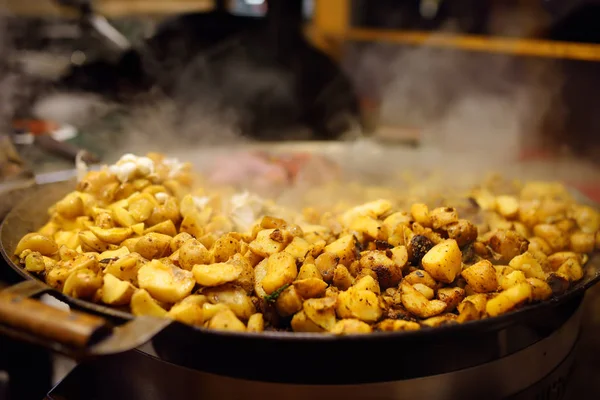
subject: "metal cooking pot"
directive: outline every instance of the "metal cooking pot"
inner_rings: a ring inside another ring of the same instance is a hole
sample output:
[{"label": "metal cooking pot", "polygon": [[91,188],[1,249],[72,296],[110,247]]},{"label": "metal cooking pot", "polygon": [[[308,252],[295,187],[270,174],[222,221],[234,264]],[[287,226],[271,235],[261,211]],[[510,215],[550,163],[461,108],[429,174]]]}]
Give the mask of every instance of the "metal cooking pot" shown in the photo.
[{"label": "metal cooking pot", "polygon": [[[32,187],[29,196],[10,212],[0,228],[0,241],[2,253],[8,264],[24,281],[0,292],[0,332],[22,339],[38,343],[77,358],[91,357],[125,352],[150,340],[157,355],[162,361],[202,372],[247,380],[305,385],[351,385],[392,382],[412,385],[413,389],[397,389],[419,398],[442,398],[432,396],[431,389],[442,384],[450,393],[472,394],[475,398],[493,393],[503,397],[516,393],[546,376],[567,357],[577,338],[579,325],[576,313],[586,290],[600,280],[600,256],[596,255],[586,264],[586,276],[561,296],[494,318],[411,332],[380,332],[368,335],[335,336],[320,334],[278,332],[250,333],[221,332],[182,324],[178,322],[148,317],[134,317],[128,313],[66,296],[57,292],[18,266],[13,255],[15,246],[23,235],[39,228],[47,218],[46,209],[73,188],[73,181]],[[73,312],[67,313],[28,299],[42,293],[49,293],[70,305]],[[351,386],[345,392],[352,393]],[[25,308],[32,312],[21,312]]]}]

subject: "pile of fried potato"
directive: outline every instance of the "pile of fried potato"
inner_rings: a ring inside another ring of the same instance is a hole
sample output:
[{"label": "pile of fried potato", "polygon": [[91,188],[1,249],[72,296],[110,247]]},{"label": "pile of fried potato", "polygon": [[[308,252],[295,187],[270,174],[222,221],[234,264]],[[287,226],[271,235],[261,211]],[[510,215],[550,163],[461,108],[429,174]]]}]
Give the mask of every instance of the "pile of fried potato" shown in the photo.
[{"label": "pile of fried potato", "polygon": [[177,165],[158,154],[149,154],[137,168],[134,156],[128,156],[129,161],[88,173],[78,186],[50,209],[50,220],[39,231],[28,234],[18,243],[15,253],[26,270],[37,274],[49,285],[70,296],[122,308],[135,314],[166,317],[197,326],[236,331],[291,330],[297,332],[326,332],[344,334],[411,330],[494,317],[561,293],[583,277],[585,265],[592,253],[600,248],[600,213],[594,208],[574,202],[561,185],[535,182],[523,186],[517,194],[500,195],[479,187],[470,193],[470,209],[460,210],[450,207],[429,208],[425,203],[413,203],[408,210],[401,210],[391,201],[381,199],[340,211],[320,213],[308,208],[288,222],[279,215],[256,215],[248,230],[237,229],[232,217],[221,211],[220,203],[210,198],[199,199],[191,194],[194,187],[189,165]]}]

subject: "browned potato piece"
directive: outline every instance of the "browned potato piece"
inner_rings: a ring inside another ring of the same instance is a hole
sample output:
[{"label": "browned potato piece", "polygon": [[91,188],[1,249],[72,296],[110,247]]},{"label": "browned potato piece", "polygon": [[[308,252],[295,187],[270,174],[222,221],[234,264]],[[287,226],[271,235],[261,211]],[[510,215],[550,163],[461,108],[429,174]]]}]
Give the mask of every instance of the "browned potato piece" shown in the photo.
[{"label": "browned potato piece", "polygon": [[224,235],[217,240],[214,244],[211,250],[213,257],[214,262],[225,262],[229,260],[232,256],[240,251],[240,242],[235,238],[231,235]]},{"label": "browned potato piece", "polygon": [[558,252],[553,254],[548,257],[548,262],[551,269],[555,271],[568,260],[573,259],[579,262],[581,261],[580,256],[576,253],[572,252]]},{"label": "browned potato piece", "polygon": [[546,300],[552,296],[552,290],[546,281],[535,278],[529,278],[526,280],[532,287],[532,300],[537,301],[541,301]]},{"label": "browned potato piece", "polygon": [[307,299],[323,297],[325,293],[328,284],[321,279],[315,278],[307,278],[309,279],[297,280],[292,283],[302,298]]},{"label": "browned potato piece", "polygon": [[377,325],[377,329],[381,331],[405,331],[418,330],[422,327],[418,323],[410,321],[385,319],[387,320],[382,321]]},{"label": "browned potato piece", "polygon": [[273,254],[283,251],[292,239],[290,234],[286,230],[276,229],[266,229],[258,232],[256,239],[249,244],[250,249],[255,253],[263,257],[267,257]]},{"label": "browned potato piece", "polygon": [[343,319],[336,322],[336,323],[330,331],[331,333],[336,334],[363,334],[372,332],[372,328],[367,324],[359,320],[355,319]]},{"label": "browned potato piece", "polygon": [[140,238],[135,245],[134,250],[143,257],[149,260],[161,258],[170,255],[170,244],[171,238],[170,236],[158,233],[148,233]]},{"label": "browned potato piece", "polygon": [[498,283],[496,277],[496,272],[491,263],[487,260],[484,260],[472,265],[461,272],[462,276],[476,293],[486,293],[496,291],[498,288]]},{"label": "browned potato piece", "polygon": [[289,286],[281,292],[276,301],[275,306],[277,311],[281,316],[285,317],[293,315],[302,310],[303,300],[301,296],[297,290],[294,286]]},{"label": "browned potato piece", "polygon": [[246,327],[243,322],[241,322],[231,310],[224,310],[215,314],[209,321],[208,326],[210,329],[230,331],[235,331],[242,332],[246,331]]},{"label": "browned potato piece", "polygon": [[225,285],[218,287],[204,290],[203,293],[211,303],[215,304],[219,303],[227,305],[230,310],[233,311],[236,316],[243,321],[247,321],[252,314],[256,313],[255,307],[250,298],[242,288],[231,285]]},{"label": "browned potato piece", "polygon": [[225,263],[216,263],[212,264],[198,264],[193,266],[192,271],[193,275],[197,283],[202,286],[211,287],[219,286],[227,283],[236,281],[241,276],[242,272],[241,268],[236,265]]},{"label": "browned potato piece", "polygon": [[325,252],[333,254],[337,257],[339,263],[345,266],[349,266],[355,259],[356,255],[356,244],[355,237],[349,234],[344,236],[343,236],[338,239],[325,247]]},{"label": "browned potato piece", "polygon": [[294,257],[288,253],[283,252],[271,255],[267,260],[266,270],[266,274],[262,280],[262,287],[267,294],[270,294],[281,287],[287,284],[291,284],[296,278],[298,273]]},{"label": "browned potato piece", "polygon": [[138,271],[138,281],[139,287],[149,292],[155,299],[168,303],[175,303],[179,301],[190,294],[195,284],[194,275],[190,272],[171,265],[167,265],[158,260],[154,260],[141,267]]},{"label": "browned potato piece", "polygon": [[137,316],[145,315],[157,317],[167,317],[167,311],[158,304],[150,295],[146,290],[140,289],[135,292],[132,297],[130,305],[132,313]]},{"label": "browned potato piece", "polygon": [[458,246],[462,248],[464,246],[473,242],[477,239],[478,233],[478,228],[469,221],[464,219],[459,219],[457,222],[444,226],[444,228],[448,234],[449,239],[453,239],[457,241]]},{"label": "browned potato piece", "polygon": [[296,332],[314,332],[318,333],[320,332],[324,332],[323,328],[322,328],[316,324],[306,316],[305,311],[301,310],[293,316],[291,323],[292,329]]},{"label": "browned potato piece", "polygon": [[392,260],[388,258],[385,251],[369,251],[363,254],[360,259],[361,268],[371,269],[376,273],[380,287],[384,289],[397,286],[402,277],[401,268]]},{"label": "browned potato piece", "polygon": [[446,303],[446,307],[445,311],[450,312],[454,310],[462,301],[465,297],[465,290],[461,288],[456,287],[439,288],[437,292],[438,299]]},{"label": "browned potato piece", "polygon": [[202,326],[205,321],[203,306],[207,301],[206,297],[202,295],[191,295],[176,304],[168,311],[167,316],[175,320],[191,325]]},{"label": "browned potato piece", "polygon": [[539,224],[534,227],[533,231],[534,235],[539,237],[545,240],[552,248],[556,252],[564,250],[568,248],[570,243],[569,235],[559,229],[556,225],[548,224]]},{"label": "browned potato piece", "polygon": [[580,263],[576,260],[571,258],[565,261],[557,270],[557,274],[561,274],[569,278],[569,280],[573,282],[582,279],[583,275],[583,269]]},{"label": "browned potato piece", "polygon": [[338,289],[343,290],[347,290],[354,283],[354,279],[348,270],[345,266],[340,264],[340,265],[336,266],[334,272],[333,281],[333,285],[337,287]]},{"label": "browned potato piece", "polygon": [[211,256],[209,252],[205,246],[197,240],[193,238],[184,242],[179,249],[179,259],[180,265],[183,269],[190,270],[197,264],[208,264],[212,261]]},{"label": "browned potato piece", "polygon": [[437,282],[433,278],[427,271],[421,270],[417,270],[412,272],[405,276],[404,281],[413,285],[419,283],[423,284],[433,289],[437,288]]},{"label": "browned potato piece", "polygon": [[438,316],[437,316],[426,319],[422,321],[421,322],[422,325],[432,327],[436,327],[441,326],[452,323],[456,323],[457,317],[456,315],[452,314],[446,314]]},{"label": "browned potato piece", "polygon": [[476,309],[482,314],[485,313],[485,309],[488,299],[488,295],[484,294],[476,294],[468,296],[461,303],[468,301],[475,305]]},{"label": "browned potato piece", "polygon": [[525,283],[521,283],[501,292],[495,297],[487,301],[486,306],[486,313],[492,317],[500,315],[505,313],[531,300],[532,296],[532,286],[526,282]]},{"label": "browned potato piece", "polygon": [[254,286],[254,269],[247,259],[246,259],[239,254],[236,254],[226,263],[235,265],[239,267],[241,271],[240,275],[235,282],[235,284],[241,287],[250,295],[252,291]]},{"label": "browned potato piece", "polygon": [[330,331],[334,326],[336,322],[336,316],[335,309],[336,299],[328,297],[317,299],[310,299],[303,302],[303,310],[307,317],[309,319],[317,325],[325,330]]},{"label": "browned potato piece", "polygon": [[429,300],[422,294],[415,289],[409,284],[403,281],[400,287],[402,292],[401,297],[402,303],[407,310],[413,314],[421,318],[428,318],[440,314],[445,311],[447,306],[445,302],[438,300]]},{"label": "browned potato piece", "polygon": [[58,246],[54,241],[47,237],[40,234],[34,232],[26,235],[20,240],[15,249],[14,254],[18,256],[27,249],[34,251],[46,256],[51,256],[55,254],[58,250]]},{"label": "browned potato piece", "polygon": [[431,300],[435,297],[435,293],[434,290],[427,286],[423,284],[419,283],[413,285],[413,288],[423,295],[427,300]]},{"label": "browned potato piece", "polygon": [[430,213],[431,224],[433,229],[439,229],[450,224],[458,222],[458,213],[455,208],[447,207],[440,207],[433,209]]},{"label": "browned potato piece", "polygon": [[339,262],[339,258],[333,253],[325,252],[318,256],[315,261],[315,265],[319,271],[324,281],[328,283],[332,282],[336,266],[337,266]]},{"label": "browned potato piece", "polygon": [[102,302],[111,305],[125,305],[129,303],[136,288],[129,282],[123,281],[111,274],[105,274],[103,278],[102,295]]},{"label": "browned potato piece", "polygon": [[423,269],[427,271],[434,279],[446,283],[451,283],[461,271],[462,265],[462,255],[456,241],[452,239],[450,239],[436,245],[426,253],[422,260]]},{"label": "browned potato piece", "polygon": [[309,242],[304,239],[300,237],[294,237],[289,245],[285,248],[285,252],[289,253],[298,260],[303,261],[306,256],[310,251],[312,246]]},{"label": "browned potato piece", "polygon": [[259,313],[256,313],[251,316],[248,321],[247,326],[247,331],[250,332],[260,332],[264,331],[264,319],[263,314]]},{"label": "browned potato piece", "polygon": [[507,263],[515,257],[523,253],[527,250],[528,244],[528,240],[516,232],[512,231],[499,230],[492,235],[488,242],[489,245],[494,252],[500,255],[500,262]]},{"label": "browned potato piece", "polygon": [[376,294],[369,290],[361,290],[354,288],[350,288],[348,291],[340,292],[337,298],[336,310],[337,314],[340,318],[353,318],[368,322],[375,322],[381,318],[382,310],[379,306],[379,300]]},{"label": "browned potato piece", "polygon": [[590,253],[594,251],[595,243],[595,237],[593,233],[575,232],[570,237],[570,249],[575,252],[582,253]]},{"label": "browned potato piece", "polygon": [[461,323],[469,321],[476,320],[480,319],[482,314],[477,308],[471,301],[462,301],[458,306],[459,315],[457,321]]},{"label": "browned potato piece", "polygon": [[514,269],[522,271],[526,277],[531,278],[545,279],[545,274],[541,266],[535,257],[531,253],[526,252],[514,258],[509,262],[509,266]]},{"label": "browned potato piece", "polygon": [[80,269],[74,271],[69,275],[64,284],[63,291],[64,294],[77,298],[86,299],[91,299],[102,286],[102,278],[95,272],[88,269]]}]

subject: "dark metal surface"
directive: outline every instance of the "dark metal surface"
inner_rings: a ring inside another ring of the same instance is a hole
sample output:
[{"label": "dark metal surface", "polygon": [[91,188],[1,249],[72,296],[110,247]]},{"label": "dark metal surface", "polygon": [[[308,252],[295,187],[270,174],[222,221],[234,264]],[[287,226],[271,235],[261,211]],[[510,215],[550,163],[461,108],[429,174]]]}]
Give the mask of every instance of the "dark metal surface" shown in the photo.
[{"label": "dark metal surface", "polygon": [[[163,360],[183,366],[217,374],[262,381],[322,384],[339,384],[394,381],[446,373],[487,363],[521,350],[551,335],[578,309],[585,290],[600,280],[600,257],[596,256],[586,266],[587,276],[565,294],[546,302],[535,304],[502,316],[463,324],[410,332],[383,332],[375,334],[337,337],[332,335],[277,332],[266,332],[260,334],[221,332],[172,323],[154,337],[153,344],[156,352]],[[0,228],[2,252],[10,267],[26,279],[37,279],[15,264],[12,252],[18,241],[23,235],[39,228],[47,218],[46,209],[73,187],[71,182],[48,186],[20,204],[8,216]],[[58,298],[78,309],[104,316],[119,323],[132,318],[131,314],[57,294]],[[385,354],[395,361],[394,368],[370,361],[379,354]],[[291,370],[280,365],[290,359],[298,369]],[[369,363],[370,368],[357,368],[357,364]],[[335,361],[331,363],[316,360],[323,357]],[[306,375],[298,375],[294,370],[306,371]],[[229,354],[235,354],[237,360],[232,360]]]}]

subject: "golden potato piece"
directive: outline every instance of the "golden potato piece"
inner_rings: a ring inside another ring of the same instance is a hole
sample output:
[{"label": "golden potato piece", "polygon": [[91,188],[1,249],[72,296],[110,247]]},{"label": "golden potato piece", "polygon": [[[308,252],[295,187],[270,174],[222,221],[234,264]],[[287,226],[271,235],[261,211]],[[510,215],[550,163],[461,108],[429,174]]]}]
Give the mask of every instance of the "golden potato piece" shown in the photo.
[{"label": "golden potato piece", "polygon": [[332,330],[336,322],[336,316],[335,309],[336,299],[329,297],[317,299],[310,299],[303,302],[303,310],[307,317],[320,327],[327,331]]},{"label": "golden potato piece", "polygon": [[378,330],[383,331],[407,331],[418,330],[422,327],[417,323],[412,321],[396,320],[387,319],[380,322],[377,326]]},{"label": "golden potato piece", "polygon": [[357,216],[352,222],[349,227],[350,231],[365,235],[373,239],[378,240],[385,240],[385,233],[383,230],[382,223],[378,220],[372,217],[366,216]]},{"label": "golden potato piece", "polygon": [[499,213],[505,218],[510,219],[517,217],[519,212],[519,202],[517,198],[513,196],[508,196],[505,195],[501,196],[496,196],[496,208]]},{"label": "golden potato piece", "polygon": [[413,285],[413,288],[419,292],[423,295],[429,300],[433,299],[435,295],[434,290],[423,284],[419,283]]},{"label": "golden potato piece", "polygon": [[247,331],[250,332],[260,332],[264,331],[264,319],[263,314],[259,313],[256,313],[251,316],[248,321],[247,326]]},{"label": "golden potato piece", "polygon": [[343,319],[336,322],[330,332],[336,334],[364,334],[372,332],[372,328],[367,324],[357,319]]},{"label": "golden potato piece", "polygon": [[465,297],[465,290],[459,287],[449,287],[438,289],[437,293],[438,299],[446,303],[446,310],[444,311],[450,312],[454,310],[463,300]]},{"label": "golden potato piece", "polygon": [[376,294],[380,294],[381,293],[379,284],[377,282],[372,276],[367,275],[356,280],[353,286],[353,290],[367,290],[371,291]]},{"label": "golden potato piece", "polygon": [[171,236],[153,232],[143,235],[135,244],[134,250],[143,257],[149,260],[161,258],[170,255],[170,246]]},{"label": "golden potato piece", "polygon": [[58,250],[58,245],[54,241],[47,237],[40,234],[34,232],[26,235],[20,240],[15,249],[14,254],[18,256],[27,249],[32,251],[37,252],[45,256],[51,256],[55,254]]},{"label": "golden potato piece", "polygon": [[151,233],[151,232],[163,234],[168,236],[173,237],[177,235],[177,230],[172,220],[168,219],[146,229],[143,233]]},{"label": "golden potato piece", "polygon": [[568,248],[570,244],[570,239],[568,234],[560,230],[556,225],[548,224],[539,224],[534,227],[533,231],[534,235],[543,239],[550,245],[555,252],[562,251]]},{"label": "golden potato piece", "polygon": [[116,306],[129,304],[130,300],[134,293],[135,287],[129,282],[121,280],[111,274],[105,274],[103,278],[102,294],[101,298],[103,303]]},{"label": "golden potato piece", "polygon": [[514,269],[522,271],[526,277],[531,278],[545,279],[545,274],[541,266],[535,257],[529,252],[527,252],[515,257],[509,262],[509,266]]},{"label": "golden potato piece", "polygon": [[70,273],[64,284],[63,291],[64,294],[77,298],[86,299],[90,299],[95,295],[96,291],[102,287],[102,278],[95,272],[88,269],[79,269]]},{"label": "golden potato piece", "polygon": [[317,333],[324,332],[324,329],[319,326],[307,317],[304,311],[302,309],[292,317],[291,324],[292,328],[294,332],[313,332]]},{"label": "golden potato piece", "polygon": [[481,318],[482,313],[475,305],[475,304],[470,301],[465,300],[459,304],[457,308],[459,312],[459,315],[457,319],[458,322],[463,323],[469,321],[477,320]]},{"label": "golden potato piece", "polygon": [[534,252],[541,252],[547,256],[552,255],[553,251],[549,244],[543,239],[538,237],[533,237],[528,240],[530,241],[529,242],[528,251],[533,253]]},{"label": "golden potato piece", "polygon": [[258,263],[254,269],[254,290],[256,294],[259,298],[263,298],[267,296],[267,293],[263,290],[262,282],[267,272],[267,259],[265,259]]},{"label": "golden potato piece", "polygon": [[225,310],[219,312],[212,317],[209,322],[208,326],[210,329],[242,332],[246,331],[246,327],[243,322],[241,322],[231,310]]},{"label": "golden potato piece", "polygon": [[306,299],[317,298],[324,296],[326,289],[328,285],[322,279],[316,278],[310,278],[306,279],[293,281],[293,285],[302,298]]},{"label": "golden potato piece", "polygon": [[68,268],[60,267],[56,267],[49,271],[46,275],[45,279],[47,284],[52,287],[58,290],[62,290],[64,286],[65,282],[71,273]]},{"label": "golden potato piece", "polygon": [[291,236],[287,231],[279,229],[266,229],[258,232],[256,239],[249,244],[250,250],[263,257],[267,257],[273,254],[283,251],[291,240]]},{"label": "golden potato piece", "polygon": [[345,266],[349,266],[351,262],[355,260],[356,254],[356,241],[353,235],[348,234],[348,235],[343,236],[338,239],[325,247],[324,251],[335,255],[338,259],[339,264],[343,264]]},{"label": "golden potato piece", "polygon": [[408,255],[407,248],[402,245],[394,247],[391,251],[392,255],[391,259],[394,261],[394,262],[398,268],[403,269],[406,265],[407,267],[408,259]]},{"label": "golden potato piece", "polygon": [[392,207],[392,203],[390,201],[382,199],[381,199],[363,204],[346,211],[341,217],[341,221],[345,226],[349,226],[353,220],[360,216],[368,216],[373,218],[377,218],[383,215],[389,211]]},{"label": "golden potato piece", "polygon": [[243,321],[247,321],[256,311],[255,307],[250,298],[242,288],[231,285],[223,285],[223,286],[207,289],[202,292],[210,302],[214,304],[225,304],[237,317]]},{"label": "golden potato piece", "polygon": [[402,292],[401,297],[402,303],[407,310],[413,314],[421,318],[427,318],[438,315],[445,311],[448,305],[444,302],[439,300],[429,300],[422,294],[415,289],[409,284],[403,281],[400,286]]},{"label": "golden potato piece", "polygon": [[132,217],[138,222],[143,222],[147,220],[151,216],[155,206],[157,205],[156,199],[151,195],[147,193],[142,193],[132,196],[129,202],[129,212]]},{"label": "golden potato piece", "polygon": [[242,272],[240,267],[232,264],[224,263],[215,263],[213,264],[198,264],[193,266],[192,271],[193,275],[197,283],[203,286],[210,287],[219,286],[237,280],[240,276]]},{"label": "golden potato piece", "polygon": [[55,243],[59,248],[64,246],[70,249],[76,249],[80,244],[79,236],[78,235],[78,231],[74,230],[72,231],[59,231],[55,233],[53,238]]},{"label": "golden potato piece", "polygon": [[420,224],[425,227],[431,227],[432,223],[431,219],[427,205],[420,203],[412,204],[410,211],[412,217],[414,221]]},{"label": "golden potato piece", "polygon": [[420,283],[433,289],[437,288],[438,284],[428,272],[423,270],[417,270],[410,273],[404,277],[404,281],[413,285]]},{"label": "golden potato piece", "polygon": [[229,260],[232,256],[240,251],[240,241],[231,235],[224,235],[215,242],[211,251],[213,257],[213,261],[217,263],[220,262],[225,262]]},{"label": "golden potato piece", "polygon": [[322,275],[314,264],[305,264],[300,267],[300,269],[296,280],[300,280],[314,278],[321,279],[322,281]]},{"label": "golden potato piece", "polygon": [[207,301],[205,296],[199,295],[191,295],[175,305],[168,311],[167,316],[177,321],[191,325],[202,326],[205,320],[204,317],[203,304]]},{"label": "golden potato piece", "polygon": [[81,198],[77,192],[72,192],[56,203],[56,212],[65,218],[69,219],[73,219],[84,214],[84,204]]},{"label": "golden potato piece", "polygon": [[496,291],[498,288],[498,284],[496,275],[496,271],[488,260],[482,260],[470,266],[462,271],[461,275],[467,282],[470,287],[477,293],[487,293]]},{"label": "golden potato piece", "polygon": [[192,270],[193,266],[198,264],[202,265],[205,264],[209,264],[213,261],[210,253],[204,245],[197,240],[192,238],[184,242],[179,248],[179,260],[181,268],[188,270]]},{"label": "golden potato piece", "polygon": [[182,299],[190,294],[195,284],[194,276],[190,272],[171,265],[167,265],[158,260],[154,260],[141,267],[138,271],[138,284],[141,289],[144,289],[150,293],[152,297],[160,301],[168,303],[175,303]]},{"label": "golden potato piece", "polygon": [[319,272],[325,282],[330,283],[332,282],[336,266],[338,265],[339,259],[337,255],[328,252],[324,252],[317,257],[315,261],[315,265]]},{"label": "golden potato piece", "polygon": [[214,317],[216,314],[222,311],[230,311],[228,306],[224,304],[213,304],[209,302],[205,302],[202,306],[204,319],[207,321]]},{"label": "golden potato piece", "polygon": [[167,317],[167,311],[158,304],[146,290],[140,289],[136,290],[131,299],[130,305],[132,313],[137,316],[142,316],[144,315],[158,317]]},{"label": "golden potato piece", "polygon": [[518,270],[514,270],[503,277],[501,287],[504,291],[505,290],[509,288],[518,284],[526,282],[527,278],[523,272]]},{"label": "golden potato piece", "polygon": [[381,318],[382,310],[379,305],[379,301],[378,297],[374,292],[367,290],[363,290],[352,288],[344,292],[340,292],[337,298],[336,310],[337,314],[340,318],[353,318],[368,322],[375,322]]},{"label": "golden potato piece", "polygon": [[449,239],[436,245],[432,248],[423,256],[422,261],[423,269],[429,273],[436,280],[446,283],[452,283],[456,277],[461,272],[462,264],[462,254],[458,246],[456,241],[452,239]]},{"label": "golden potato piece", "polygon": [[582,253],[590,253],[594,251],[595,245],[595,237],[594,233],[578,232],[574,232],[570,237],[570,249],[575,252]]},{"label": "golden potato piece", "polygon": [[420,322],[425,326],[434,327],[438,327],[447,324],[452,323],[456,323],[457,317],[455,314],[446,314],[438,316],[437,316],[426,319]]},{"label": "golden potato piece", "polygon": [[38,252],[30,252],[25,258],[25,269],[30,272],[40,273],[46,270],[46,264],[42,255]]},{"label": "golden potato piece", "polygon": [[196,238],[200,239],[205,233],[202,222],[200,221],[200,217],[196,214],[184,216],[180,226],[180,233],[187,233]]},{"label": "golden potato piece", "polygon": [[570,281],[577,281],[583,278],[583,273],[584,275],[583,269],[580,262],[572,258],[565,261],[557,270],[557,274],[561,274],[569,278]]},{"label": "golden potato piece", "polygon": [[120,248],[113,250],[108,250],[101,253],[98,257],[99,260],[112,259],[125,257],[127,255],[131,253],[129,249],[126,247],[120,247]]},{"label": "golden potato piece", "polygon": [[496,253],[500,255],[500,262],[507,263],[515,257],[525,252],[528,247],[528,240],[515,231],[505,230],[499,230],[492,235],[488,241],[490,248]]},{"label": "golden potato piece", "polygon": [[141,256],[136,253],[131,253],[122,257],[115,261],[108,263],[104,270],[104,273],[113,275],[122,280],[137,284],[137,274],[143,263]]},{"label": "golden potato piece", "polygon": [[288,253],[283,252],[271,255],[267,260],[266,273],[262,281],[262,287],[267,294],[270,294],[281,287],[287,284],[291,284],[296,278],[298,273],[294,257]]},{"label": "golden potato piece", "polygon": [[552,289],[546,281],[535,278],[529,278],[525,281],[531,285],[532,289],[532,300],[537,301],[541,301],[549,299],[552,295]]},{"label": "golden potato piece", "polygon": [[403,224],[407,224],[411,221],[411,217],[406,211],[397,212],[392,214],[385,218],[383,222],[383,226],[386,232],[390,235],[395,232],[398,226]]},{"label": "golden potato piece", "polygon": [[283,290],[277,298],[275,304],[276,309],[279,314],[284,317],[287,317],[295,314],[302,309],[303,300],[302,297],[294,286],[289,286]]},{"label": "golden potato piece", "polygon": [[439,207],[432,210],[429,214],[431,220],[432,228],[437,230],[447,225],[458,222],[458,213],[456,209],[449,207]]},{"label": "golden potato piece", "polygon": [[[336,266],[334,270],[333,283],[334,286],[341,290],[347,290],[354,283],[354,279],[348,270],[344,265],[341,264]],[[324,281],[325,287],[328,285]]]},{"label": "golden potato piece", "polygon": [[189,233],[183,232],[176,235],[171,239],[170,246],[171,252],[174,252],[178,250],[189,240],[193,239],[193,238]]},{"label": "golden potato piece", "polygon": [[103,229],[95,226],[91,226],[90,231],[103,242],[111,244],[119,244],[130,237],[133,233],[133,230],[130,228],[117,228]]},{"label": "golden potato piece", "polygon": [[300,261],[304,261],[304,259],[309,252],[312,248],[312,246],[309,242],[304,239],[300,237],[294,237],[290,244],[286,247],[284,251],[290,254],[295,258]]},{"label": "golden potato piece", "polygon": [[532,296],[532,287],[529,283],[521,283],[501,292],[495,297],[487,301],[486,306],[486,312],[489,316],[494,317],[505,313],[531,300]]}]

